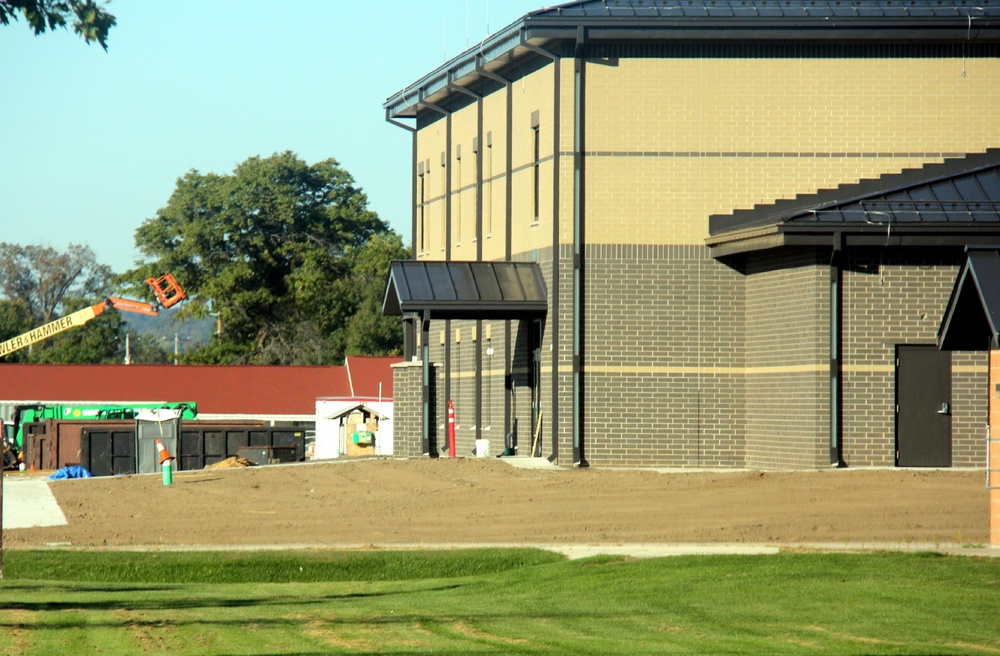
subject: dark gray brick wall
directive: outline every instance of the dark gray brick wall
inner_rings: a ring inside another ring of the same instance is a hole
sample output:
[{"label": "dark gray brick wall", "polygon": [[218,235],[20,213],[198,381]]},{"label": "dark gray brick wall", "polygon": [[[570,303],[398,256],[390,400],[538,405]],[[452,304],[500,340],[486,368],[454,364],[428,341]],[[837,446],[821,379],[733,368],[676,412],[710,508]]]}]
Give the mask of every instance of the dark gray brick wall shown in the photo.
[{"label": "dark gray brick wall", "polygon": [[[732,266],[711,259],[706,248],[691,246],[590,246],[586,254],[584,445],[588,463],[598,466],[814,468],[829,466],[829,250],[772,251],[741,258]],[[472,342],[473,322],[452,321],[446,339],[452,340],[449,368],[439,339],[446,322],[431,322],[431,359],[438,365],[433,426],[440,453],[447,453],[444,376],[450,376],[451,397],[455,401],[459,456],[472,455],[477,434],[490,441],[494,456],[503,451],[507,431],[516,425],[520,456],[530,453],[535,400],[542,411],[542,455],[572,465],[572,256],[565,245],[560,258],[558,322],[547,316],[542,336],[540,397],[533,399],[529,379],[529,323],[512,321],[509,347],[504,341],[505,321],[485,321]],[[920,255],[877,249],[866,252],[851,249],[843,271],[842,441],[844,458],[849,466],[893,466],[895,444],[895,345],[933,342],[962,254]],[[953,354],[953,465],[982,466],[986,408],[986,354]],[[396,371],[396,454],[420,455],[420,367]],[[553,298],[551,249],[517,256],[539,262]],[[475,350],[482,350],[482,413],[477,422],[475,411]],[[505,427],[506,373],[511,373],[511,423]],[[553,427],[553,385],[557,385],[558,425]],[[507,349],[511,352],[511,370],[506,371]],[[552,349],[557,328],[559,349]]]},{"label": "dark gray brick wall", "polygon": [[829,465],[829,269],[824,262],[830,259],[813,250],[767,252],[746,257],[746,328],[745,339],[747,375],[746,428],[747,438],[747,466],[763,468],[813,468]]},{"label": "dark gray brick wall", "polygon": [[[889,248],[851,249],[844,276],[843,297],[844,404],[843,419],[844,458],[849,466],[893,466],[895,461],[895,352],[899,344],[933,344],[964,254],[960,249],[908,250]],[[986,353],[957,353],[952,354],[952,437],[953,467],[982,466],[985,456],[985,430],[988,408],[988,357]]]},{"label": "dark gray brick wall", "polygon": [[707,248],[696,246],[651,246],[621,244],[589,246],[586,255],[586,293],[585,414],[586,456],[591,465],[701,467],[745,465],[742,418],[745,391],[739,371],[744,361],[743,348],[733,337],[742,334],[744,310],[741,275],[710,257]]}]

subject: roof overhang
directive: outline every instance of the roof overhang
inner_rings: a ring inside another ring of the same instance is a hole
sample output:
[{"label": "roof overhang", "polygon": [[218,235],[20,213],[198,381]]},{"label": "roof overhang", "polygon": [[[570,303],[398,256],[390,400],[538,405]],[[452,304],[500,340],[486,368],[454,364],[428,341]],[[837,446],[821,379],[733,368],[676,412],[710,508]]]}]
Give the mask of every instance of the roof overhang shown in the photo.
[{"label": "roof overhang", "polygon": [[990,149],[985,152],[953,157],[920,167],[798,196],[709,218],[709,238],[705,240],[715,258],[790,246],[964,247],[998,244],[1000,239],[1000,149]]},{"label": "roof overhang", "polygon": [[482,83],[546,52],[556,56],[571,56],[577,42],[641,42],[645,41],[707,43],[854,43],[863,42],[894,43],[995,42],[1000,40],[1000,6],[963,0],[855,1],[831,2],[807,0],[584,0],[533,10],[389,97],[384,104],[387,119],[408,118],[447,104],[450,96],[465,94],[455,88],[477,89]]},{"label": "roof overhang", "polygon": [[946,351],[963,350],[986,350],[1000,347],[1000,250],[995,246],[982,249],[970,249],[966,261],[959,274],[949,300],[943,320],[938,332],[937,341],[939,348]]},{"label": "roof overhang", "polygon": [[392,261],[382,308],[384,315],[394,316],[415,314],[434,319],[533,319],[545,317],[548,307],[546,287],[538,264],[530,262],[396,261]]},{"label": "roof overhang", "polygon": [[390,420],[390,416],[370,406],[363,403],[347,403],[333,411],[325,412],[323,418],[329,420],[341,418],[354,412],[359,411],[382,420]]},{"label": "roof overhang", "polygon": [[739,231],[706,240],[713,257],[717,258],[784,247],[828,247],[835,245],[846,247],[949,247],[957,248],[978,247],[997,243],[1000,233],[1000,226],[978,225],[957,226],[953,224],[939,225],[901,226],[897,224],[890,229],[883,227],[848,227],[840,229],[816,227],[809,229],[796,230],[781,225],[753,230]]}]

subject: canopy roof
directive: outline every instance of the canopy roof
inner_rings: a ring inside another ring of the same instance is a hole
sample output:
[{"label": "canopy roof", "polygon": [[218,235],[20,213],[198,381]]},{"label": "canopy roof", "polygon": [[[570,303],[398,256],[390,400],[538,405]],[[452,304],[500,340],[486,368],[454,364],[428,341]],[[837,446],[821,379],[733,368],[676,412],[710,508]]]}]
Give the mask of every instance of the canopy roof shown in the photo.
[{"label": "canopy roof", "polygon": [[937,338],[938,347],[944,350],[984,350],[1000,347],[1000,251],[995,247],[980,249],[971,249],[956,281]]},{"label": "canopy roof", "polygon": [[781,246],[831,244],[831,235],[839,235],[847,245],[918,245],[959,246],[1000,243],[1000,149],[991,149],[981,153],[949,158],[942,162],[799,196],[793,198],[709,218],[709,243],[715,257]]},{"label": "canopy roof", "polygon": [[547,296],[545,284],[537,263],[527,262],[392,261],[383,304],[383,315],[399,315],[412,313],[427,314],[438,319],[510,319],[543,317],[547,310]]}]

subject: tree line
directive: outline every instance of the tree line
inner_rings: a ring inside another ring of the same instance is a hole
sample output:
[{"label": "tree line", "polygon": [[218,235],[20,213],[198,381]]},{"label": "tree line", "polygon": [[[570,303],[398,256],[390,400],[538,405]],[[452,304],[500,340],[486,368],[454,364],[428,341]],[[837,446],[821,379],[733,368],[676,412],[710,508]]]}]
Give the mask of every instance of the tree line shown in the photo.
[{"label": "tree line", "polygon": [[85,326],[62,333],[8,357],[7,361],[50,363],[86,363],[123,362],[127,339],[132,362],[161,363],[173,359],[173,343],[163,343],[187,321],[218,326],[193,348],[188,344],[180,360],[190,364],[339,364],[345,355],[398,354],[401,350],[401,330],[396,320],[381,316],[381,303],[390,260],[409,257],[400,236],[373,212],[350,174],[334,158],[308,165],[292,151],[244,160],[228,175],[190,171],[179,178],[167,204],[139,226],[134,239],[142,258],[135,268],[118,274],[99,262],[88,245],[71,245],[63,253],[49,246],[0,243],[0,342],[112,295],[154,301],[145,279],[171,272],[189,297],[172,312],[166,335],[141,332],[119,312],[105,312]]}]

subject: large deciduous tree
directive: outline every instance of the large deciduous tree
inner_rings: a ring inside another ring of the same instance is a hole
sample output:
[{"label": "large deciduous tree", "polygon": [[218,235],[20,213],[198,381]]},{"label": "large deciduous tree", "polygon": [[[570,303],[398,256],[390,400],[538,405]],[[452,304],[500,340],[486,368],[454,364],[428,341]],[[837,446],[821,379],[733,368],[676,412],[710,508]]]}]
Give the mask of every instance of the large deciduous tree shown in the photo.
[{"label": "large deciduous tree", "polygon": [[[349,325],[359,306],[360,290],[344,281],[352,279],[355,254],[371,249],[397,253],[372,237],[389,234],[386,224],[367,208],[367,199],[348,172],[332,158],[309,165],[290,151],[263,158],[254,156],[239,164],[230,175],[190,172],[179,178],[167,204],[136,230],[136,245],[147,258],[146,263],[121,278],[136,281],[170,270],[190,296],[184,311],[188,315],[217,314],[223,330],[209,346],[187,357],[186,361],[261,364],[333,364],[347,352]],[[358,348],[379,351],[394,350],[379,343],[360,344]]]},{"label": "large deciduous tree", "polygon": [[112,293],[113,273],[109,267],[98,262],[94,253],[88,246],[71,244],[64,253],[49,246],[27,245],[0,243],[0,297],[20,301],[27,307],[36,324],[46,323],[65,313],[81,309],[80,307],[65,307],[65,301],[71,297],[77,302],[93,303],[102,300]]},{"label": "large deciduous tree", "polygon": [[[0,343],[30,330],[36,325],[28,306],[22,300],[2,299],[0,303]],[[27,351],[18,351],[7,356],[5,360],[9,362],[18,361],[24,361],[27,356]]]},{"label": "large deciduous tree", "polygon": [[88,43],[96,41],[107,51],[107,37],[110,30],[116,23],[116,18],[101,5],[93,0],[0,0],[0,24],[6,25],[22,16],[37,35],[60,27],[65,28],[71,21],[75,33],[81,36]]},{"label": "large deciduous tree", "polygon": [[375,235],[362,247],[352,249],[348,254],[350,274],[342,283],[344,292],[350,294],[354,302],[355,311],[347,322],[345,338],[345,350],[348,355],[380,354],[400,354],[402,345],[402,332],[398,318],[382,315],[382,304],[391,260],[408,259],[410,251],[404,247],[401,237],[394,232],[387,235]]}]

